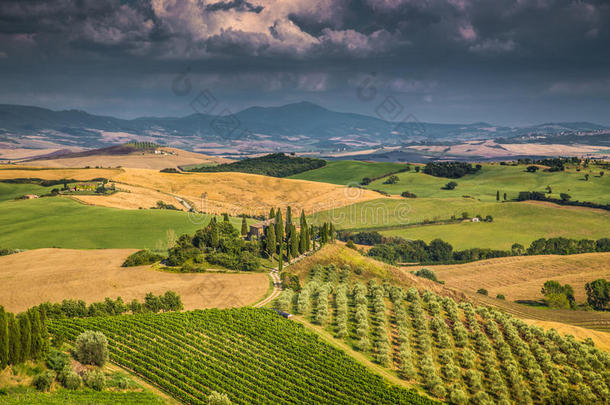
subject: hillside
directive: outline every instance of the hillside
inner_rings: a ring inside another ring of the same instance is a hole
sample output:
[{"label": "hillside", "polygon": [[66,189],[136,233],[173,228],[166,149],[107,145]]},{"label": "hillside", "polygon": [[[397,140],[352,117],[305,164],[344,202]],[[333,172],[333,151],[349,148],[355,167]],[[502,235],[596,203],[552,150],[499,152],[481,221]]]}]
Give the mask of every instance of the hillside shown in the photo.
[{"label": "hillside", "polygon": [[53,333],[63,332],[73,341],[82,330],[100,330],[109,338],[111,360],[149,380],[176,399],[189,404],[208,404],[207,396],[212,390],[227,393],[233,404],[295,403],[304,404],[326,403],[341,404],[432,404],[433,402],[411,391],[390,385],[342,352],[323,342],[313,333],[306,330],[299,324],[282,318],[270,310],[243,308],[222,311],[212,310],[177,313],[118,316],[110,322],[103,318],[75,319],[54,321],[50,328]]},{"label": "hillside", "polygon": [[363,178],[367,177],[373,179],[391,173],[397,172],[405,168],[405,165],[400,163],[384,163],[342,160],[338,161],[330,161],[323,167],[290,176],[289,178],[330,183],[343,185],[354,184],[360,184]]},{"label": "hillside", "polygon": [[[573,286],[576,300],[582,302],[586,300],[584,285],[588,282],[601,278],[610,279],[610,253],[588,253],[563,256],[555,255],[525,256],[498,258],[456,265],[424,266],[434,271],[439,279],[444,281],[447,286],[471,293],[475,293],[478,289],[483,288],[488,290],[490,296],[494,297],[498,294],[503,294],[508,301],[523,300],[538,300],[543,298],[540,291],[545,281],[550,280],[556,280],[564,284],[569,284]],[[409,267],[405,270],[411,270],[420,268]]]},{"label": "hillside", "polygon": [[173,168],[186,165],[212,165],[229,162],[228,159],[206,155],[169,147],[156,147],[145,149],[131,147],[128,143],[110,147],[79,152],[62,154],[53,158],[28,158],[24,163],[28,165],[34,165],[44,167],[64,168],[87,167],[119,167],[153,169],[160,170],[166,168]]},{"label": "hillside", "polygon": [[326,165],[326,161],[319,159],[309,158],[305,157],[289,156],[282,153],[275,153],[259,157],[249,158],[229,163],[226,163],[214,166],[199,166],[190,168],[185,170],[193,172],[236,172],[265,175],[275,177],[286,177],[322,167]]},{"label": "hillside", "polygon": [[121,296],[126,303],[135,298],[141,301],[149,291],[157,295],[171,289],[181,295],[183,304],[187,310],[194,309],[239,307],[252,304],[262,298],[270,287],[267,276],[262,273],[216,274],[177,274],[153,270],[148,266],[130,267],[126,268],[120,266],[134,250],[124,249],[82,250],[62,249],[37,249],[0,257],[0,283],[6,288],[0,289],[0,302],[9,311],[18,312],[47,301],[54,303],[67,299],[81,299],[88,303],[102,301],[107,297],[115,298]]}]

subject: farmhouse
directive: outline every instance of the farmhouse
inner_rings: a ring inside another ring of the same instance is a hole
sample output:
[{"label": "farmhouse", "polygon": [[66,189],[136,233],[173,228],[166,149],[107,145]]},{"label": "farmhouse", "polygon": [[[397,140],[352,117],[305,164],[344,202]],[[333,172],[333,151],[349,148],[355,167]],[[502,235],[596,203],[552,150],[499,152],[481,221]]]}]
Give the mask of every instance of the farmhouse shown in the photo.
[{"label": "farmhouse", "polygon": [[21,197],[24,199],[34,199],[39,198],[39,196],[35,194],[28,194]]},{"label": "farmhouse", "polygon": [[275,218],[274,218],[267,220],[256,223],[257,224],[250,225],[250,229],[248,235],[248,239],[257,238],[259,238],[264,235],[265,230],[269,225],[274,224],[275,224]]}]

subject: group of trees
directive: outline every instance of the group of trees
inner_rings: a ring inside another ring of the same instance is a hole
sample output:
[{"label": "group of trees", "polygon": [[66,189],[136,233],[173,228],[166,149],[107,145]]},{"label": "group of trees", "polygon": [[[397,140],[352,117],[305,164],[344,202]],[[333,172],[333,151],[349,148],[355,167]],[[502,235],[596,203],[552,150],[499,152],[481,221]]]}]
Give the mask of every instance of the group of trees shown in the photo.
[{"label": "group of trees", "polygon": [[27,360],[40,360],[45,358],[49,350],[50,342],[46,322],[46,313],[42,310],[36,307],[15,316],[13,313],[7,312],[0,305],[0,370],[3,370],[8,364],[13,365],[21,363]]},{"label": "group of trees", "polygon": [[276,177],[285,177],[326,166],[326,161],[321,159],[302,157],[289,156],[282,153],[274,153],[263,156],[254,158],[249,158],[229,163],[222,164],[214,166],[203,166],[194,168],[189,170],[195,172],[235,172],[250,173]]},{"label": "group of trees", "polygon": [[517,201],[528,201],[526,200],[545,201],[550,202],[561,205],[580,206],[591,208],[597,208],[601,209],[610,210],[610,204],[603,204],[585,201],[572,201],[570,195],[566,193],[560,193],[560,199],[545,196],[547,195],[543,192],[535,191],[523,191],[518,193]]},{"label": "group of trees", "polygon": [[203,263],[204,259],[211,264],[217,264],[230,269],[249,271],[257,270],[260,266],[261,247],[257,241],[246,241],[229,221],[229,216],[225,215],[222,221],[217,221],[216,217],[212,217],[208,225],[204,228],[197,230],[194,235],[181,235],[176,242],[175,246],[169,249],[166,263],[171,266],[182,266],[186,270],[195,269],[195,265]]},{"label": "group of trees", "polygon": [[[577,308],[574,296],[574,290],[572,286],[568,284],[562,285],[557,281],[553,280],[547,280],[540,291],[545,297],[545,301],[548,306],[552,308],[573,309]],[[585,288],[587,298],[587,302],[594,310],[605,310],[610,302],[610,280],[598,279],[591,282],[586,283]]]},{"label": "group of trees", "polygon": [[541,238],[533,241],[530,246],[526,251],[528,255],[557,254],[562,255],[597,252],[610,252],[610,238],[603,238],[596,240],[591,240],[585,239],[579,240],[560,237],[547,239]]},{"label": "group of trees", "polygon": [[587,303],[597,310],[603,310],[607,309],[610,302],[610,280],[598,279],[593,281],[586,284],[585,288],[587,295]]},{"label": "group of trees", "polygon": [[324,223],[321,227],[309,226],[306,219],[304,210],[301,211],[298,229],[293,216],[292,209],[289,205],[286,210],[286,219],[285,224],[281,209],[274,210],[272,207],[268,217],[273,220],[266,226],[262,242],[264,251],[268,257],[272,257],[277,254],[280,268],[282,269],[284,260],[290,260],[299,256],[312,249],[316,249],[316,243],[321,246],[335,239],[335,231],[333,223]]},{"label": "group of trees", "polygon": [[475,166],[469,163],[463,162],[428,162],[422,171],[425,173],[437,177],[453,178],[453,179],[462,177],[468,174],[474,174],[481,170],[482,167],[479,163]]},{"label": "group of trees", "polygon": [[156,295],[152,293],[147,293],[144,302],[140,303],[137,299],[133,299],[130,303],[125,303],[121,297],[118,297],[114,300],[107,297],[104,301],[91,303],[89,306],[82,300],[67,299],[59,303],[55,303],[45,302],[35,307],[46,314],[46,317],[50,319],[79,318],[102,316],[120,315],[129,312],[133,313],[178,311],[183,309],[183,306],[180,295],[168,289],[163,295]]}]

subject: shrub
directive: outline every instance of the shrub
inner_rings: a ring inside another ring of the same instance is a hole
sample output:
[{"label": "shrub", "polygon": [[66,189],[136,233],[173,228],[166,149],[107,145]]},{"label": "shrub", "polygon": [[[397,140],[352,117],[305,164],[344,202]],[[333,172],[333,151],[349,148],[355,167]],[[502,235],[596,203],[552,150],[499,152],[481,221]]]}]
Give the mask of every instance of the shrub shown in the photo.
[{"label": "shrub", "polygon": [[82,379],[81,378],[77,373],[70,369],[70,370],[64,373],[63,374],[62,379],[62,383],[64,387],[68,389],[75,390],[80,388],[82,383]]},{"label": "shrub", "polygon": [[163,256],[155,254],[148,250],[141,250],[136,252],[129,256],[127,258],[122,265],[124,267],[138,266],[143,265],[152,264],[159,261],[163,259]]},{"label": "shrub", "polygon": [[401,196],[405,198],[417,198],[417,195],[414,193],[407,191],[405,191],[401,193]]},{"label": "shrub", "polygon": [[487,289],[481,288],[477,290],[477,293],[480,294],[484,295],[488,295],[488,291],[486,290]]},{"label": "shrub", "polygon": [[232,403],[229,398],[226,394],[222,394],[215,391],[211,391],[213,392],[208,396],[208,405],[229,405]]},{"label": "shrub", "polygon": [[66,354],[58,350],[52,350],[46,359],[46,363],[48,367],[58,373],[62,371],[70,362],[69,356]]},{"label": "shrub", "polygon": [[49,391],[50,388],[56,376],[55,372],[51,370],[47,370],[39,374],[35,377],[33,381],[33,385],[40,391]]},{"label": "shrub", "polygon": [[97,370],[87,372],[84,377],[84,382],[86,386],[95,390],[100,391],[106,386],[106,378],[103,372]]},{"label": "shrub", "polygon": [[497,294],[496,298],[501,300],[505,300],[505,296],[502,294]]},{"label": "shrub", "polygon": [[76,349],[75,351],[77,359],[84,364],[94,364],[102,367],[106,362],[108,358],[108,344],[106,336],[102,332],[86,331],[79,335],[76,341]]},{"label": "shrub", "polygon": [[434,271],[424,268],[423,268],[414,273],[414,274],[419,277],[425,278],[433,281],[437,283],[444,284],[444,282],[439,281]]}]

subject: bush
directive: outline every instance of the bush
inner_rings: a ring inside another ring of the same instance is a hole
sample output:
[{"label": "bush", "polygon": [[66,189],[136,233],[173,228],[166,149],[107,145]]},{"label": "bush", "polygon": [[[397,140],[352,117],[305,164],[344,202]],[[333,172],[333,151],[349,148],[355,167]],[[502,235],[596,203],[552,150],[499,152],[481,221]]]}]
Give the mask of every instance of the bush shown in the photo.
[{"label": "bush", "polygon": [[419,277],[425,278],[433,281],[437,283],[444,284],[444,282],[439,281],[434,271],[424,268],[423,268],[414,273],[414,274]]},{"label": "bush", "polygon": [[152,264],[159,261],[163,259],[163,256],[155,254],[148,250],[141,250],[136,252],[129,256],[127,258],[122,265],[122,267],[126,267],[137,266],[143,265]]},{"label": "bush", "polygon": [[407,191],[405,191],[401,193],[401,196],[405,198],[417,198],[417,195],[414,193]]},{"label": "bush", "polygon": [[97,370],[87,372],[84,377],[84,382],[86,386],[95,390],[100,391],[106,386],[106,378],[103,372]]},{"label": "bush", "polygon": [[482,288],[478,289],[477,292],[479,294],[486,295],[486,296],[488,295],[488,291],[486,289]]},{"label": "bush", "polygon": [[37,375],[33,380],[33,384],[37,390],[42,391],[49,391],[50,388],[56,376],[55,372],[51,370],[47,370]]},{"label": "bush", "polygon": [[77,359],[84,364],[94,364],[102,367],[106,362],[108,358],[108,342],[106,337],[102,332],[86,331],[79,335],[76,341],[76,349],[75,351]]},{"label": "bush", "polygon": [[70,362],[69,356],[66,354],[58,350],[52,350],[46,359],[46,363],[48,367],[58,373],[62,371]]},{"label": "bush", "polygon": [[496,298],[501,300],[505,300],[505,296],[502,294],[497,294]]},{"label": "bush", "polygon": [[232,403],[226,394],[222,394],[215,391],[211,391],[213,392],[208,396],[208,405],[229,405]]},{"label": "bush", "polygon": [[75,390],[80,388],[82,384],[82,380],[81,378],[77,373],[70,369],[69,371],[63,373],[62,379],[62,383],[64,387],[68,389]]}]

